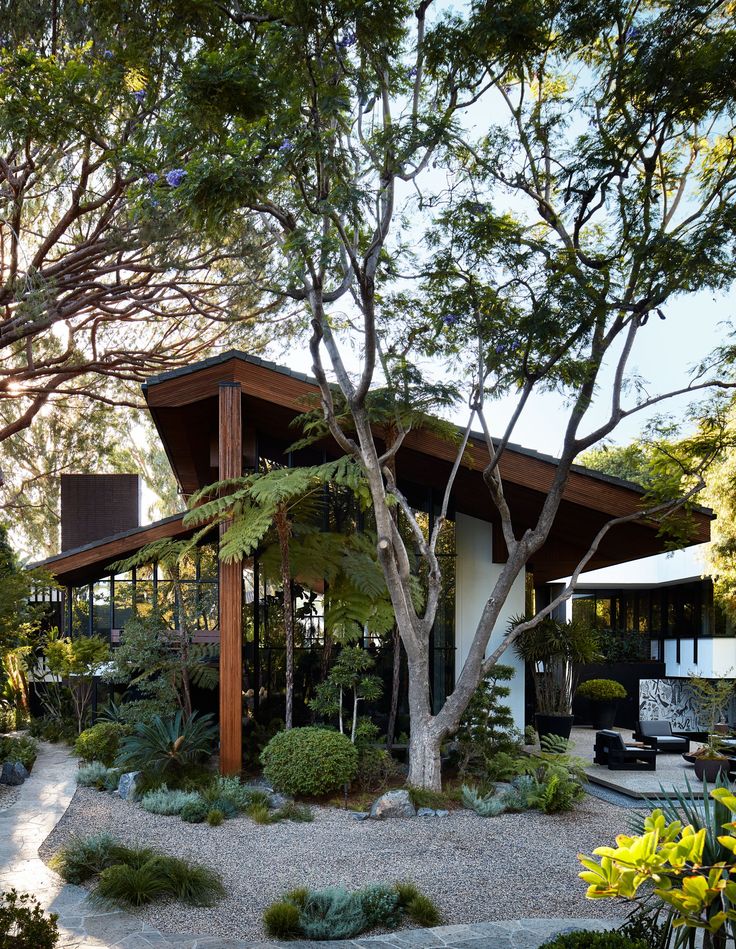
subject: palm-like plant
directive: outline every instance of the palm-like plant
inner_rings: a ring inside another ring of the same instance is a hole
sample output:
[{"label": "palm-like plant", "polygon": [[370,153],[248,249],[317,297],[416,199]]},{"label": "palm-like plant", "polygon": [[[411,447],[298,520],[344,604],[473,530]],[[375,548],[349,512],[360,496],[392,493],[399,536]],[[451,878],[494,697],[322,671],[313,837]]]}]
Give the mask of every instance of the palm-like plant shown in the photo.
[{"label": "palm-like plant", "polygon": [[137,723],[134,733],[123,740],[117,760],[118,765],[158,776],[162,776],[183,771],[188,767],[203,760],[214,751],[217,729],[210,715],[199,716],[196,712],[185,718],[180,710],[170,720],[156,716],[149,722]]}]

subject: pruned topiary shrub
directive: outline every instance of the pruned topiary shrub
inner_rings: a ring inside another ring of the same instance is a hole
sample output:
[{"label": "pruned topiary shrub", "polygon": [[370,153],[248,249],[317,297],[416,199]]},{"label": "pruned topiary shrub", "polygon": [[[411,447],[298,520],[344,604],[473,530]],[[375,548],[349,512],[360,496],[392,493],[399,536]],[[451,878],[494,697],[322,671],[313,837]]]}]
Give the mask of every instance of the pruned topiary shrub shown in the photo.
[{"label": "pruned topiary shrub", "polygon": [[347,737],[336,731],[310,726],[281,732],[274,736],[261,754],[261,761],[264,766],[264,774],[276,788],[287,793],[314,796],[324,795],[338,790],[355,777],[358,764],[358,752]]},{"label": "pruned topiary shrub", "polygon": [[116,722],[100,722],[83,731],[77,738],[74,745],[74,753],[85,762],[99,761],[109,767],[113,765],[117,756],[121,739],[130,733],[130,728]]},{"label": "pruned topiary shrub", "polygon": [[627,697],[627,692],[624,686],[616,680],[608,679],[590,679],[580,684],[575,692],[576,697],[584,698],[594,701],[605,701],[622,700]]}]

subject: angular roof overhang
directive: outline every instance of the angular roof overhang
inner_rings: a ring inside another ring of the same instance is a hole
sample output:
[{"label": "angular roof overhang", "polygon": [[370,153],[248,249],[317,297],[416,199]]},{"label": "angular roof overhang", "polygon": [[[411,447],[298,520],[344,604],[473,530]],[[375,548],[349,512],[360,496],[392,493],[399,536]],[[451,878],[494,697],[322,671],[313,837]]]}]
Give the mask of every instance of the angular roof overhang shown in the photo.
[{"label": "angular roof overhang", "polygon": [[[259,438],[280,438],[285,446],[299,437],[291,425],[295,417],[316,404],[320,393],[314,379],[238,351],[230,351],[194,365],[152,378],[143,387],[145,398],[177,480],[185,496],[218,479],[218,389],[222,382],[237,382],[241,385],[244,453],[254,462]],[[572,572],[597,531],[611,518],[629,515],[641,508],[643,490],[638,486],[575,465],[548,540],[529,566],[537,582],[545,582]],[[556,459],[516,445],[506,447],[499,467],[517,532],[534,525],[556,472]],[[506,557],[499,520],[481,476],[488,455],[481,435],[472,436],[452,494],[454,510],[490,521],[494,529],[494,559],[501,563]],[[426,430],[411,431],[397,457],[397,472],[404,481],[442,490],[455,457],[455,445]],[[617,526],[608,533],[587,569],[613,565],[660,552],[665,548],[654,522],[641,521]],[[137,538],[107,538],[89,548],[99,548],[98,570],[104,556],[107,563],[126,554],[108,555],[108,550],[135,543],[140,547],[154,539],[145,532],[183,531],[180,518],[139,529]],[[90,575],[95,552],[86,548],[82,551],[65,553],[45,563],[65,576]],[[693,515],[693,544],[709,540],[711,512],[698,508]],[[327,438],[321,445],[330,456],[340,454],[336,444]]]}]

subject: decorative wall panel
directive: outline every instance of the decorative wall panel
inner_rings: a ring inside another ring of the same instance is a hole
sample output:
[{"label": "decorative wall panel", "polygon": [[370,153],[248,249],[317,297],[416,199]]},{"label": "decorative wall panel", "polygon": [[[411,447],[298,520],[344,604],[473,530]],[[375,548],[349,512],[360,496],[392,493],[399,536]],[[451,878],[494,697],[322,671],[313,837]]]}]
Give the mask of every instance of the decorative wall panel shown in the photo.
[{"label": "decorative wall panel", "polygon": [[[663,678],[659,679],[641,679],[639,687],[639,704],[640,718],[646,720],[666,720],[670,722],[673,731],[692,732],[702,732],[707,730],[708,724],[703,720],[689,680],[682,678]],[[720,719],[732,724],[736,723],[736,700],[732,698],[728,707],[721,710]]]}]

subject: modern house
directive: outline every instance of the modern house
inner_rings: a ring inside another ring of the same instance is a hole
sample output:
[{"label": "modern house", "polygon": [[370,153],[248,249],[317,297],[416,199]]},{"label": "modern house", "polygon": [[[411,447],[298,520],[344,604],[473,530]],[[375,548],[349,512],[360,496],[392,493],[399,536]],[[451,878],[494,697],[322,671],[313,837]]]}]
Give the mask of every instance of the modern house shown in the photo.
[{"label": "modern house", "polygon": [[[269,462],[282,465],[314,464],[341,454],[330,438],[301,452],[288,450],[297,437],[292,421],[315,403],[318,390],[315,381],[241,352],[231,351],[192,366],[150,379],[144,386],[145,398],[184,499],[207,484],[254,470]],[[215,537],[203,549],[195,571],[188,581],[201,597],[200,635],[220,642],[220,685],[221,765],[224,771],[239,770],[241,762],[242,697],[245,693],[257,713],[279,689],[278,598],[259,568],[259,557],[230,565],[217,564]],[[472,437],[456,482],[450,509],[450,533],[443,547],[445,597],[433,633],[432,680],[434,704],[441,705],[464,661],[482,606],[507,556],[499,521],[481,477],[486,452],[481,437]],[[73,634],[95,632],[118,639],[134,606],[155,601],[164,582],[154,566],[113,577],[109,566],[156,540],[187,536],[181,514],[152,524],[129,528],[64,551],[43,563],[65,589],[60,612],[63,631]],[[550,582],[572,571],[598,529],[611,518],[640,510],[642,492],[631,484],[577,467],[572,473],[549,539],[514,587],[491,642],[498,641],[510,617],[522,613],[534,593],[537,603],[549,602]],[[427,430],[416,430],[408,436],[396,460],[399,482],[414,508],[425,512],[430,527],[454,459],[455,446]],[[554,476],[556,459],[516,446],[508,446],[499,466],[518,531],[534,523]],[[592,569],[605,568],[662,551],[656,523],[638,521],[617,526],[606,535],[590,564]],[[303,691],[317,678],[323,646],[318,598],[300,613]],[[524,725],[524,674],[516,657],[509,655],[503,660],[518,667],[510,702],[518,724]],[[710,513],[697,510],[695,543],[709,540]]]}]

